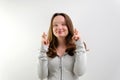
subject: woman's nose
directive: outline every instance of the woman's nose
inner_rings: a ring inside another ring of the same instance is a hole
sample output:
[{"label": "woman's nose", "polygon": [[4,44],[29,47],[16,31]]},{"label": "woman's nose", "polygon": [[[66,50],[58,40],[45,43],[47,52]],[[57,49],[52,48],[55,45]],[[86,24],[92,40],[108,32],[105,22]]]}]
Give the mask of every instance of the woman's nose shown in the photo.
[{"label": "woman's nose", "polygon": [[59,24],[58,29],[62,29],[62,26],[60,25]]}]

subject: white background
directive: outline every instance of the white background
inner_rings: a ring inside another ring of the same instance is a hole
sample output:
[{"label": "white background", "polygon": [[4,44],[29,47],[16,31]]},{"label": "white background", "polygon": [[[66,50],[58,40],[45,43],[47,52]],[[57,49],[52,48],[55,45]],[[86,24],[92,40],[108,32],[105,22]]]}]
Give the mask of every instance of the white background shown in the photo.
[{"label": "white background", "polygon": [[48,28],[49,28],[50,20],[52,16],[55,12],[63,12],[68,14],[71,18],[75,27],[79,30],[81,34],[81,38],[86,41],[87,44],[90,51],[87,56],[88,58],[88,64],[86,74],[79,79],[82,80],[120,80],[119,74],[120,74],[120,41],[120,37],[119,33],[120,29],[119,30],[120,24],[120,0],[66,0],[14,0],[0,0],[0,80],[39,80],[37,72],[38,56],[39,52],[40,42],[42,32],[47,32]]}]

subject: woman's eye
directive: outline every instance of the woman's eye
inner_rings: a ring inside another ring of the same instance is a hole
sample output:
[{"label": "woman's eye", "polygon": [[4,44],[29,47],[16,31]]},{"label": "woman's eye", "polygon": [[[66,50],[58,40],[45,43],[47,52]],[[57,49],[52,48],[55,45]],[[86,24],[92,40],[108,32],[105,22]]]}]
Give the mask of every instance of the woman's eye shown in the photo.
[{"label": "woman's eye", "polygon": [[56,27],[59,25],[55,24],[56,25],[52,25]]},{"label": "woman's eye", "polygon": [[62,24],[62,26],[66,26],[66,24]]}]

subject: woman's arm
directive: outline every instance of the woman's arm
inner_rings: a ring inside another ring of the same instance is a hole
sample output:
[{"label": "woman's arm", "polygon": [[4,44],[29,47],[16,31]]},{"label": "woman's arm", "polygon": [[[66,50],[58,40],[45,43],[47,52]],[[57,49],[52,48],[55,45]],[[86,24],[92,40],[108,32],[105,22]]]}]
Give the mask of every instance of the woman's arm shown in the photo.
[{"label": "woman's arm", "polygon": [[42,80],[45,79],[47,79],[48,73],[48,61],[46,53],[48,49],[48,47],[47,46],[42,44],[41,46],[39,58],[38,71],[39,78]]},{"label": "woman's arm", "polygon": [[75,59],[74,67],[73,71],[75,75],[79,77],[80,76],[81,76],[85,73],[86,67],[86,51],[84,45],[82,41],[78,40],[77,42],[76,40],[76,46],[77,50],[76,48]]}]

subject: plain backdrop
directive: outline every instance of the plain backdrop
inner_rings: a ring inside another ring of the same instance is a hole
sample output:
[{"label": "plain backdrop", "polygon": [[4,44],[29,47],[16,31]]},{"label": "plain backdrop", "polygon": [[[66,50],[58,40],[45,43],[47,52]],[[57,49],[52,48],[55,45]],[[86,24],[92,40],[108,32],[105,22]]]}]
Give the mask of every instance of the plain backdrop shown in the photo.
[{"label": "plain backdrop", "polygon": [[39,47],[40,49],[41,34],[44,32],[48,33],[47,32],[50,24],[50,20],[52,16],[55,12],[63,12],[69,15],[71,18],[73,22],[74,27],[78,29],[80,33],[81,37],[86,43],[88,47],[90,50],[87,55],[87,70],[85,74],[81,78],[80,76],[80,80],[120,80],[119,73],[120,75],[120,34],[120,28],[120,0],[0,0],[0,80],[40,80],[38,77],[37,67],[38,63]]}]

